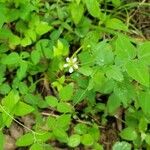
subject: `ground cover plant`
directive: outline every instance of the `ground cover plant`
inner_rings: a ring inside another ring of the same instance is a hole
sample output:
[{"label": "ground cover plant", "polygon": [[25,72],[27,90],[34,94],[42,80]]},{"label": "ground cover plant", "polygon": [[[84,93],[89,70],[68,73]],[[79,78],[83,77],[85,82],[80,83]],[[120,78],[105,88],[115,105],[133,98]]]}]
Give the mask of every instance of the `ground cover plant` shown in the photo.
[{"label": "ground cover plant", "polygon": [[150,43],[149,39],[150,35],[150,19],[149,15],[150,3],[145,0],[137,1],[131,0],[127,1],[119,0],[0,0],[0,130],[0,150],[69,150],[73,149],[78,150],[137,150],[150,149],[150,62]]}]

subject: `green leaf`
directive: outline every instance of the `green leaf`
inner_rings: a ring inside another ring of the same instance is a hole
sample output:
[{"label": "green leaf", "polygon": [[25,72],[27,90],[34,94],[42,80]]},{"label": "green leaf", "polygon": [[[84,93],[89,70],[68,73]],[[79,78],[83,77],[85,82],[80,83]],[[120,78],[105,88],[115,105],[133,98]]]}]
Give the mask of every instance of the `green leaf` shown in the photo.
[{"label": "green leaf", "polygon": [[60,102],[59,104],[58,102],[57,109],[58,111],[62,113],[72,112],[73,111],[73,107],[68,103]]},{"label": "green leaf", "polygon": [[11,91],[8,95],[7,97],[6,95],[6,97],[2,99],[2,103],[4,111],[3,110],[2,116],[4,124],[8,127],[11,125],[12,119],[13,118],[9,118],[11,117],[7,115],[10,114],[11,114],[12,117],[14,114],[14,110],[20,98],[18,92]]},{"label": "green leaf", "polygon": [[36,143],[34,144],[30,147],[30,150],[44,150],[42,144]]},{"label": "green leaf", "polygon": [[0,85],[0,94],[3,94],[4,95],[9,93],[11,89],[11,88],[8,83],[4,83]]},{"label": "green leaf", "polygon": [[25,146],[23,147],[28,146],[34,143],[34,137],[33,133],[26,133],[26,134],[22,136],[17,139],[16,144],[18,146]]},{"label": "green leaf", "polygon": [[13,65],[19,63],[20,59],[19,55],[17,54],[19,53],[13,52],[11,53],[2,59],[2,64],[9,65]]},{"label": "green leaf", "polygon": [[122,141],[123,142],[116,142],[113,146],[112,150],[131,150],[131,144],[130,144],[126,142]]},{"label": "green leaf", "polygon": [[35,29],[38,35],[40,35],[40,36],[50,31],[52,28],[47,22],[40,22],[40,23],[36,25],[36,29]]},{"label": "green leaf", "polygon": [[100,8],[99,4],[97,0],[85,0],[85,3],[89,13],[94,17],[95,17],[99,18],[100,16]]},{"label": "green leaf", "polygon": [[114,114],[120,106],[121,105],[121,101],[115,94],[111,94],[113,95],[110,95],[107,103],[107,107],[108,111],[110,114]]},{"label": "green leaf", "polygon": [[62,129],[67,130],[68,129],[71,122],[71,115],[69,114],[64,114],[62,115],[61,115],[57,118],[56,123],[55,123],[58,128],[64,128]]},{"label": "green leaf", "polygon": [[23,102],[19,102],[16,106],[15,109],[15,113],[14,111],[15,115],[19,116],[23,116],[28,114],[34,111],[34,108],[31,106]]},{"label": "green leaf", "polygon": [[40,52],[37,50],[33,50],[31,53],[31,59],[34,64],[35,65],[39,63],[40,59]]},{"label": "green leaf", "polygon": [[114,55],[112,51],[111,45],[106,42],[107,41],[103,41],[99,43],[98,43],[95,48],[94,50],[93,48],[93,56],[95,59],[96,64],[100,65],[101,66],[112,64],[114,61]]},{"label": "green leaf", "polygon": [[81,138],[81,143],[86,146],[90,146],[94,144],[94,140],[92,136],[89,134],[84,134]]},{"label": "green leaf", "polygon": [[58,103],[58,101],[56,97],[52,96],[49,96],[45,97],[45,99],[48,105],[52,107],[56,107]]},{"label": "green leaf", "polygon": [[150,99],[149,101],[150,96],[150,92],[140,92],[139,95],[138,101],[139,105],[142,109],[142,110],[146,115],[150,115],[150,108],[149,110],[150,103]]},{"label": "green leaf", "polygon": [[78,123],[74,128],[75,133],[79,134],[83,134],[87,133],[88,129],[88,127],[84,124]]},{"label": "green leaf", "polygon": [[135,58],[136,54],[136,50],[135,48],[131,43],[129,37],[126,36],[122,34],[119,34],[117,40],[116,38],[115,44],[116,52],[115,52],[117,56],[118,59],[119,57],[120,61],[124,61],[124,62],[132,59]]},{"label": "green leaf", "polygon": [[75,24],[78,24],[80,21],[83,15],[84,9],[83,4],[71,3],[70,6],[71,15],[73,20]]},{"label": "green leaf", "polygon": [[137,137],[137,132],[135,131],[136,130],[130,127],[126,127],[128,128],[123,129],[120,134],[121,138],[126,139],[124,140],[132,141],[136,139]]},{"label": "green leaf", "polygon": [[62,101],[67,101],[71,100],[71,99],[73,95],[73,86],[72,85],[68,85],[64,87],[59,91],[59,96]]},{"label": "green leaf", "polygon": [[108,19],[106,23],[106,27],[109,28],[116,30],[128,31],[128,27],[120,20],[116,18],[111,18],[113,19]]},{"label": "green leaf", "polygon": [[150,42],[149,41],[144,43],[143,43],[140,45],[139,46],[137,52],[138,50],[138,57],[140,61],[148,65],[150,65],[150,49],[149,51],[150,46]]},{"label": "green leaf", "polygon": [[111,78],[117,81],[121,81],[119,82],[123,81],[124,77],[123,79],[123,75],[120,68],[116,66],[111,66],[111,68],[107,70],[106,74],[108,78]]},{"label": "green leaf", "polygon": [[28,67],[28,62],[27,61],[23,61],[23,59],[20,63],[20,67],[17,71],[17,76],[19,80],[22,80],[26,75],[26,74]]},{"label": "green leaf", "polygon": [[[50,40],[46,39],[43,39],[39,40],[36,44],[36,50],[39,52],[41,56],[45,58],[50,59],[53,57],[53,44]],[[38,53],[37,55],[39,55]]]},{"label": "green leaf", "polygon": [[73,134],[75,135],[72,135],[69,137],[68,144],[70,147],[77,147],[80,143],[80,137],[81,139],[80,135],[76,134]]},{"label": "green leaf", "polygon": [[149,76],[149,72],[148,67],[141,62],[140,62],[136,60],[137,61],[131,61],[126,64],[126,68],[127,72],[129,75],[130,76],[135,80],[141,84],[147,87],[149,87],[150,83]]},{"label": "green leaf", "polygon": [[57,140],[59,140],[61,142],[67,143],[68,139],[68,135],[67,134],[63,129],[59,128],[54,128],[53,133]]}]

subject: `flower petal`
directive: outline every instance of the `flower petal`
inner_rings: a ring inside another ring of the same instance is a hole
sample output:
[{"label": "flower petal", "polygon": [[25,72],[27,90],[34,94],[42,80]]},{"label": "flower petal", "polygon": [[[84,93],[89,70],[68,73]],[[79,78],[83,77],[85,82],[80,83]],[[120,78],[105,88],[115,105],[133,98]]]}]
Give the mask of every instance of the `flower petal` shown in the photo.
[{"label": "flower petal", "polygon": [[73,63],[77,62],[77,57],[74,57],[72,60]]},{"label": "flower petal", "polygon": [[66,59],[66,62],[70,63],[68,62],[70,62],[70,58],[68,56]]},{"label": "flower petal", "polygon": [[70,64],[64,64],[64,68],[67,68],[69,65]]},{"label": "flower petal", "polygon": [[70,66],[69,71],[69,73],[72,73],[74,71],[72,66],[71,68]]},{"label": "flower petal", "polygon": [[72,66],[76,69],[78,69],[78,65],[76,64],[75,64]]}]

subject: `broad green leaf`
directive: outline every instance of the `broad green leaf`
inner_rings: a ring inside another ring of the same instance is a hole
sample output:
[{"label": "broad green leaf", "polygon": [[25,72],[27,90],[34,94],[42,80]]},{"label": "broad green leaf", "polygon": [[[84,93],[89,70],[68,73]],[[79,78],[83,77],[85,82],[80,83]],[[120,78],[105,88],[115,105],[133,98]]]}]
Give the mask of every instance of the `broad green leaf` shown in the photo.
[{"label": "broad green leaf", "polygon": [[56,97],[52,96],[49,96],[45,97],[45,99],[48,105],[52,107],[56,107],[58,103],[58,101]]},{"label": "broad green leaf", "polygon": [[140,107],[141,107],[143,112],[147,115],[150,115],[150,108],[149,110],[150,103],[150,99],[149,101],[150,96],[150,92],[141,92],[140,91],[138,100],[139,106]]},{"label": "broad green leaf", "polygon": [[43,39],[39,40],[36,44],[36,50],[39,52],[41,56],[45,58],[50,59],[53,57],[53,44],[50,40],[46,39]]},{"label": "broad green leaf", "polygon": [[110,95],[107,103],[107,107],[108,111],[110,114],[114,114],[120,106],[121,105],[121,101],[115,94],[111,94],[113,95]]},{"label": "broad green leaf", "polygon": [[28,114],[34,111],[34,108],[31,106],[23,102],[19,102],[16,106],[15,109],[15,113],[14,111],[15,115],[19,116],[23,116]]},{"label": "broad green leaf", "polygon": [[62,101],[67,101],[71,100],[71,99],[73,95],[73,86],[72,85],[68,85],[64,87],[59,91],[59,96]]},{"label": "broad green leaf", "polygon": [[23,61],[23,59],[20,63],[20,67],[17,71],[17,76],[19,80],[22,80],[26,75],[26,74],[28,67],[28,62],[27,61]]},{"label": "broad green leaf", "polygon": [[116,50],[115,52],[117,56],[118,59],[121,59],[119,60],[125,62],[134,58],[135,58],[136,54],[136,50],[135,48],[130,41],[129,37],[126,36],[122,34],[119,34],[115,42],[115,46]]},{"label": "broad green leaf", "polygon": [[61,102],[57,104],[57,110],[62,113],[72,112],[73,111],[73,107],[68,103]]},{"label": "broad green leaf", "polygon": [[141,62],[140,62],[136,60],[137,61],[131,61],[126,64],[126,68],[127,72],[129,75],[130,76],[135,80],[141,84],[147,87],[149,87],[150,83],[149,76],[150,75],[149,72],[148,67]]},{"label": "broad green leaf", "polygon": [[124,129],[123,129],[120,134],[121,138],[126,140],[131,141],[135,140],[137,137],[137,133],[134,128],[128,127]]},{"label": "broad green leaf", "polygon": [[35,29],[38,35],[40,35],[40,36],[50,31],[52,28],[47,22],[40,22],[40,23],[36,25],[36,29]]},{"label": "broad green leaf", "polygon": [[53,117],[49,116],[47,119],[47,123],[46,121],[48,128],[50,128],[50,130],[54,129],[56,125],[56,119]]},{"label": "broad green leaf", "polygon": [[13,35],[9,37],[9,47],[13,49],[18,45],[22,42],[21,41],[20,37],[17,36],[12,34]]},{"label": "broad green leaf", "polygon": [[93,56],[95,59],[95,63],[101,66],[112,64],[114,60],[114,55],[112,51],[111,45],[109,44],[105,41],[98,43],[93,50]]},{"label": "broad green leaf", "polygon": [[23,147],[28,146],[34,143],[34,137],[33,133],[27,133],[17,139],[16,144],[16,145],[20,147],[21,146],[25,146]]},{"label": "broad green leaf", "polygon": [[2,83],[4,84],[0,84],[0,94],[3,94],[4,95],[9,93],[11,89],[11,88],[8,83]]},{"label": "broad green leaf", "polygon": [[89,13],[94,17],[95,17],[99,18],[100,16],[100,8],[99,4],[97,0],[85,0],[86,6],[88,10]]},{"label": "broad green leaf", "polygon": [[108,19],[106,23],[106,27],[109,28],[116,30],[120,30],[127,31],[128,29],[128,27],[120,20],[116,18],[111,18],[113,19]]},{"label": "broad green leaf", "polygon": [[84,134],[81,138],[81,143],[86,146],[90,146],[94,144],[94,140],[92,136],[89,134]]},{"label": "broad green leaf", "polygon": [[139,129],[141,132],[145,132],[147,130],[148,124],[148,120],[145,120],[147,119],[143,117],[143,118],[140,119],[139,124]]},{"label": "broad green leaf", "polygon": [[27,36],[25,37],[21,40],[21,46],[25,47],[31,45],[32,43],[32,41],[30,37]]},{"label": "broad green leaf", "polygon": [[78,134],[82,134],[80,135],[87,133],[88,132],[88,128],[87,125],[79,123],[74,127],[74,128],[75,133]]},{"label": "broad green leaf", "polygon": [[143,43],[140,45],[139,44],[138,51],[138,56],[139,60],[148,65],[150,65],[150,41]]},{"label": "broad green leaf", "polygon": [[11,53],[2,59],[2,64],[9,65],[13,65],[19,63],[20,59],[19,55],[17,54],[19,53],[13,52]]},{"label": "broad green leaf", "polygon": [[117,81],[121,81],[119,82],[123,81],[124,77],[123,79],[123,75],[120,68],[116,66],[111,66],[111,68],[107,70],[106,74],[108,78],[111,78]]},{"label": "broad green leaf", "polygon": [[61,142],[67,143],[68,139],[68,135],[67,134],[63,129],[59,128],[54,128],[53,133],[57,140],[59,140]]},{"label": "broad green leaf", "polygon": [[78,24],[80,21],[83,15],[84,9],[83,4],[71,3],[70,6],[71,15],[73,20],[75,24]]},{"label": "broad green leaf", "polygon": [[67,130],[68,129],[71,122],[71,115],[69,114],[62,114],[64,115],[61,115],[57,118],[56,122],[56,126],[59,128],[64,128],[62,129]]},{"label": "broad green leaf", "polygon": [[76,134],[72,135],[71,135],[68,140],[68,145],[71,147],[77,147],[80,143],[80,137],[81,139],[80,135]]},{"label": "broad green leaf", "polygon": [[35,65],[39,63],[40,59],[40,52],[37,50],[33,50],[31,53],[31,59],[32,61]]},{"label": "broad green leaf", "polygon": [[131,150],[131,144],[130,144],[126,142],[122,141],[123,142],[116,142],[113,146],[112,150]]},{"label": "broad green leaf", "polygon": [[12,119],[9,115],[13,116],[14,114],[14,110],[20,98],[18,92],[11,91],[8,95],[9,96],[4,97],[2,100],[2,105],[4,110],[1,111],[3,112],[2,115],[3,121],[6,126],[9,127],[11,125]]},{"label": "broad green leaf", "polygon": [[30,150],[44,150],[42,144],[38,143],[33,144],[30,148]]}]

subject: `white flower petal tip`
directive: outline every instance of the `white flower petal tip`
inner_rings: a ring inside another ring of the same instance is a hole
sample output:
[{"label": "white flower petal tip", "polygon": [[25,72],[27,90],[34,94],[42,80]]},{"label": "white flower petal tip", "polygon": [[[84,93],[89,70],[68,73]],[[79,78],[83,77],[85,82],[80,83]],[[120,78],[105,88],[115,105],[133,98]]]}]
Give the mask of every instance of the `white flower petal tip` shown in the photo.
[{"label": "white flower petal tip", "polygon": [[77,62],[77,58],[76,57],[72,59],[73,64],[74,63]]},{"label": "white flower petal tip", "polygon": [[71,68],[70,66],[69,71],[69,73],[72,73],[74,71],[72,66]]},{"label": "white flower petal tip", "polygon": [[66,62],[70,63],[68,62],[70,62],[70,58],[68,56],[66,59]]}]

